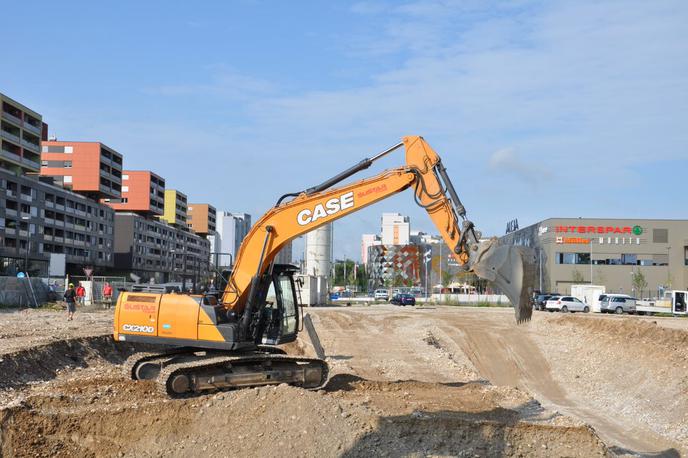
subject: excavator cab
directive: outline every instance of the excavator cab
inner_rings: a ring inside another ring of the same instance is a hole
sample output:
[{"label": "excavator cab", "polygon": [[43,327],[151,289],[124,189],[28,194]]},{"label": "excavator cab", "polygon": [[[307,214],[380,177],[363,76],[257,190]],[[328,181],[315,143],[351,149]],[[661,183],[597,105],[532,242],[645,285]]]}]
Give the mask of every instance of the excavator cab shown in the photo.
[{"label": "excavator cab", "polygon": [[295,341],[299,328],[298,302],[293,274],[299,270],[296,266],[291,265],[275,264],[271,271],[266,272],[261,287],[262,294],[259,298],[259,303],[264,304],[257,313],[259,313],[258,327],[256,335],[260,337],[258,343],[269,345],[277,345]]}]

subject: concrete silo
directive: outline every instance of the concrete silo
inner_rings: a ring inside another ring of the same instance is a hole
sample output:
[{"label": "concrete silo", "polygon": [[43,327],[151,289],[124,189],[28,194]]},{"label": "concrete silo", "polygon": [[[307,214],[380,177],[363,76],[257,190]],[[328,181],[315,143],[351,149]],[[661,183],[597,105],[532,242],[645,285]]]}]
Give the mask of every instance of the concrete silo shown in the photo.
[{"label": "concrete silo", "polygon": [[301,289],[301,303],[304,305],[315,305],[324,304],[329,301],[329,277],[331,272],[332,260],[333,236],[332,224],[328,224],[312,231],[306,234],[304,252],[305,263],[302,278],[304,283]]},{"label": "concrete silo", "polygon": [[331,272],[333,239],[332,226],[330,223],[306,234],[305,247],[305,273],[309,275],[329,277]]}]

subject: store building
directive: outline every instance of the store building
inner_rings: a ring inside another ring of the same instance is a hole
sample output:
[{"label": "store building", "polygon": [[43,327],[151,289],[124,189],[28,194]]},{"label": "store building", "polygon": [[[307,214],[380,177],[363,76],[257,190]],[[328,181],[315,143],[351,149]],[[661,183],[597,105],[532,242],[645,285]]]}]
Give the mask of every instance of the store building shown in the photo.
[{"label": "store building", "polygon": [[[500,243],[528,246],[534,248],[537,261],[537,274],[533,287],[539,291],[569,294],[571,285],[577,283],[603,284],[608,292],[626,293],[639,298],[656,297],[664,289],[688,289],[688,220],[568,218],[550,218],[506,235],[500,239]],[[634,282],[639,273],[647,284],[638,292],[638,281]]]}]

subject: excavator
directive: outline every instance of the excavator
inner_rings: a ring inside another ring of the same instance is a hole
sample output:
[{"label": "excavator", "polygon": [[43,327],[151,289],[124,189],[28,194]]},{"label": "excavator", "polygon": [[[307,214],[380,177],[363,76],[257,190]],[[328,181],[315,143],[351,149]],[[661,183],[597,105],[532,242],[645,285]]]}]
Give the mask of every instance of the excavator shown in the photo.
[{"label": "excavator", "polygon": [[[256,222],[243,241],[224,290],[220,295],[158,294],[136,292],[121,292],[116,305],[114,323],[115,341],[151,344],[156,351],[133,354],[125,363],[124,370],[133,380],[154,380],[161,391],[172,398],[217,390],[284,383],[309,389],[321,388],[327,382],[328,366],[323,359],[289,355],[278,346],[295,341],[303,320],[300,316],[294,277],[296,266],[276,264],[274,260],[282,247],[293,239],[407,189],[412,190],[415,202],[425,209],[459,265],[483,279],[490,281],[511,300],[518,323],[529,320],[532,313],[530,301],[534,276],[535,258],[526,247],[499,245],[496,238],[481,241],[481,234],[467,217],[466,212],[439,156],[421,136],[408,136],[396,145],[362,161],[322,183],[299,192],[285,194]],[[349,184],[335,186],[403,146],[406,164]]]}]

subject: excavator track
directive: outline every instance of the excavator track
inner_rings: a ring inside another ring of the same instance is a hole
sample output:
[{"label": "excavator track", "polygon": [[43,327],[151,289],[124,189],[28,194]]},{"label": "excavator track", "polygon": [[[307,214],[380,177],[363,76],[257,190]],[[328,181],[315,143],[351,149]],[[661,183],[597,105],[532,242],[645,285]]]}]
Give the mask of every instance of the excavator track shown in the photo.
[{"label": "excavator track", "polygon": [[171,363],[163,367],[156,380],[158,389],[162,394],[173,397],[180,397],[224,389],[271,385],[284,383],[309,389],[319,389],[326,383],[328,376],[328,366],[323,360],[315,358],[296,357],[287,355],[260,353],[237,355],[210,353],[194,361]]},{"label": "excavator track", "polygon": [[180,354],[187,353],[191,350],[183,348],[178,348],[176,349],[172,349],[154,352],[138,352],[129,356],[122,366],[122,371],[125,376],[134,380],[140,380],[136,373],[137,366],[144,362],[154,362],[159,359],[162,364],[163,361]]}]

